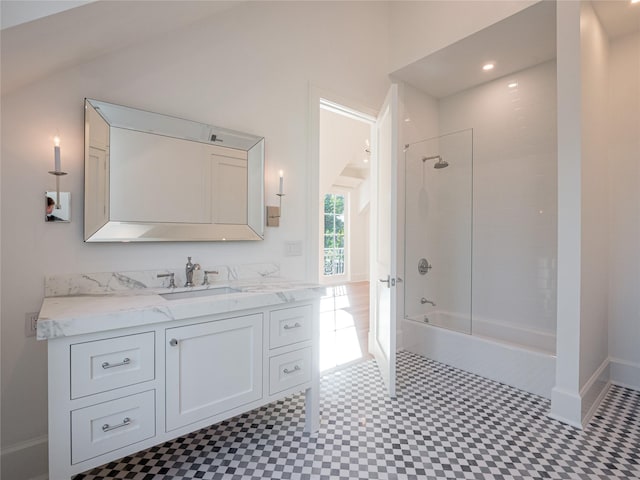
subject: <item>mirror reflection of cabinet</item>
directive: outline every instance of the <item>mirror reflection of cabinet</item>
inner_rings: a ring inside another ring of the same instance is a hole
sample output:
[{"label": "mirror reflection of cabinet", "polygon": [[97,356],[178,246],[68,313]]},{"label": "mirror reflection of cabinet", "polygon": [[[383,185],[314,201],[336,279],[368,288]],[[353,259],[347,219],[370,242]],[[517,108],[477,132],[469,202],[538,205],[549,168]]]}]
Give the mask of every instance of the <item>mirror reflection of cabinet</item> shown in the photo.
[{"label": "mirror reflection of cabinet", "polygon": [[264,139],[207,125],[88,99],[85,108],[85,241],[138,241],[261,240],[263,235],[264,215],[263,186],[264,164]]},{"label": "mirror reflection of cabinet", "polygon": [[108,163],[109,155],[109,126],[93,108],[85,108],[85,231],[85,237],[88,232],[94,233],[109,221],[109,167]]}]

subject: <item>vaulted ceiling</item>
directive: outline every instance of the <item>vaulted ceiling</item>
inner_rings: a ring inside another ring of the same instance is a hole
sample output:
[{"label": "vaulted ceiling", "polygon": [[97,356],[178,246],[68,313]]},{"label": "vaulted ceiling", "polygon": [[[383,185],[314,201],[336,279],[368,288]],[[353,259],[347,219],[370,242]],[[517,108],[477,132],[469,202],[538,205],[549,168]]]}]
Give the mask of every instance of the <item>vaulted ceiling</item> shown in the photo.
[{"label": "vaulted ceiling", "polygon": [[[239,0],[219,1],[185,0],[176,1],[160,0],[126,0],[118,1],[96,0],[2,0],[0,4],[2,24],[1,39],[1,85],[3,94],[64,69],[74,66],[185,27],[219,14],[227,9],[240,7],[245,3]],[[507,25],[517,23],[518,14],[477,34],[491,39],[491,28],[498,28],[502,22],[508,28],[520,28],[520,33],[531,33],[530,38],[525,39],[530,45],[530,61],[553,58],[549,52],[555,46],[553,24],[548,23],[551,13],[555,11],[553,2],[545,1],[528,9],[540,12],[537,30],[528,26]],[[640,4],[634,6],[627,0],[599,0],[592,3],[608,34],[612,38],[640,30]],[[408,70],[395,72],[409,83],[425,83],[412,78],[425,73],[417,70],[432,69],[442,78],[443,90],[432,94],[442,96],[450,90],[455,79],[469,78],[470,72],[459,74],[448,70],[456,66],[448,52],[435,52],[430,60],[434,65],[417,63]],[[475,40],[470,37],[449,47],[457,51],[462,58],[482,47],[481,38]],[[507,50],[523,52],[521,48],[511,48],[510,42],[497,42]],[[447,53],[445,64],[438,58]],[[515,57],[514,69],[520,60]],[[435,84],[432,78],[428,84]]]},{"label": "vaulted ceiling", "polygon": [[134,44],[150,40],[157,36],[183,28],[232,8],[242,6],[242,1],[199,1],[193,0],[171,1],[154,0],[106,1],[46,1],[2,0],[1,62],[2,95],[21,86],[38,80],[56,72],[119,50]]}]

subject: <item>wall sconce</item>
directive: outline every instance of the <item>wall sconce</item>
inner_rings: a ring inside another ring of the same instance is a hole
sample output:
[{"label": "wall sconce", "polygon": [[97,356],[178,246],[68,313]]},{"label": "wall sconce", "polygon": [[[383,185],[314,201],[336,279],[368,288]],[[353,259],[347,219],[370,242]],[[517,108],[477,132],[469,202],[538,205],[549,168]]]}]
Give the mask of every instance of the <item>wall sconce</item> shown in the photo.
[{"label": "wall sconce", "polygon": [[55,192],[45,192],[47,202],[46,205],[46,212],[45,221],[52,221],[56,220],[61,221],[69,221],[68,213],[69,205],[69,192],[60,192],[60,177],[68,174],[61,170],[60,139],[57,135],[54,138],[54,170],[47,172],[50,174],[55,176],[56,183],[55,194],[55,209],[64,211],[64,215],[53,215],[51,207],[54,206],[49,204],[51,197]]},{"label": "wall sconce", "polygon": [[283,170],[279,170],[279,189],[277,194],[276,194],[279,198],[279,206],[267,206],[267,226],[279,227],[279,220],[281,216],[282,201],[282,197],[285,196],[283,186]]}]

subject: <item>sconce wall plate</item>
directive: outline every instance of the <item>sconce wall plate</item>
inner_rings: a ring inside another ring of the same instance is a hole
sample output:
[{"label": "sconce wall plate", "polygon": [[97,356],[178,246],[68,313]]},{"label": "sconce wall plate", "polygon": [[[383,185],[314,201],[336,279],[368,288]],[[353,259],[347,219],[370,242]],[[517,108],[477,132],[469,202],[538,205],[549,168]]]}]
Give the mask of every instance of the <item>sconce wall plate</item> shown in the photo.
[{"label": "sconce wall plate", "polygon": [[279,227],[280,211],[280,207],[276,206],[267,206],[266,209],[267,226],[274,227]]},{"label": "sconce wall plate", "polygon": [[279,227],[279,220],[281,215],[282,205],[282,199],[285,195],[283,186],[284,178],[284,174],[281,169],[279,172],[279,189],[276,195],[279,200],[279,206],[267,206],[266,225],[272,227]]}]

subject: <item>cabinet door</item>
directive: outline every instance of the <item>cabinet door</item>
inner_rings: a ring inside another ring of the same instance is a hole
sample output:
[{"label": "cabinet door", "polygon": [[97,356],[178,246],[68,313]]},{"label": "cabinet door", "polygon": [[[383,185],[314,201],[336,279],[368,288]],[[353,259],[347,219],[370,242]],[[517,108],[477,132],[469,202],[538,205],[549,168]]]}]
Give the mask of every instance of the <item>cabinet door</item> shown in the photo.
[{"label": "cabinet door", "polygon": [[166,329],[166,427],[168,431],[199,421],[261,398],[262,392],[262,314],[250,315],[202,323],[176,328]]}]

